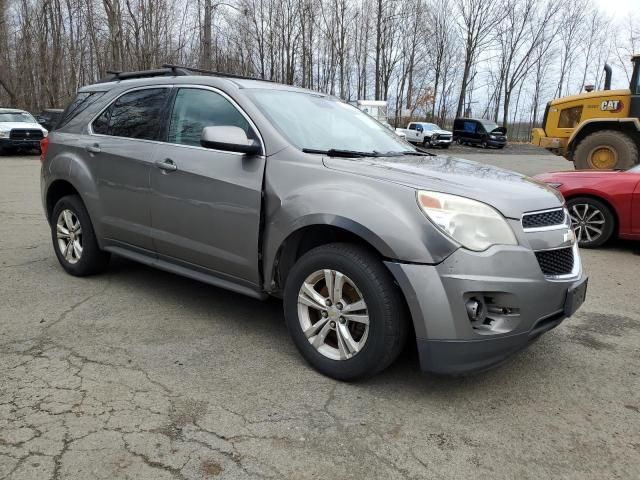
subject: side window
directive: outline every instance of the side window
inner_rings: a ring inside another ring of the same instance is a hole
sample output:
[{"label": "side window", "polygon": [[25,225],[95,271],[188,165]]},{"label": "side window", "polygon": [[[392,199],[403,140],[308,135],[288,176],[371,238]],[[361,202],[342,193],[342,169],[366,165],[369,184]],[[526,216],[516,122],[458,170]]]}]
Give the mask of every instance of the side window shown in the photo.
[{"label": "side window", "polygon": [[200,140],[203,128],[210,126],[236,126],[246,131],[248,138],[256,138],[247,120],[226,98],[219,94],[208,90],[191,88],[181,88],[177,93],[170,121],[168,136],[168,142],[185,145],[200,146]]},{"label": "side window", "polygon": [[410,124],[408,129],[411,130],[416,130],[416,124],[412,123]]},{"label": "side window", "polygon": [[476,123],[471,121],[465,121],[464,124],[463,128],[466,133],[475,133],[476,131]]},{"label": "side window", "polygon": [[61,114],[59,122],[57,124],[57,128],[60,128],[67,124],[86,109],[92,105],[104,95],[104,92],[80,92],[76,97],[67,107],[63,113]]},{"label": "side window", "polygon": [[169,94],[169,88],[153,88],[133,91],[121,96],[110,106],[93,122],[92,127],[94,133],[137,139],[158,140],[162,119],[162,112]]},{"label": "side window", "polygon": [[582,114],[583,106],[574,107],[561,110],[559,117],[558,128],[574,128],[580,121],[580,119]]}]

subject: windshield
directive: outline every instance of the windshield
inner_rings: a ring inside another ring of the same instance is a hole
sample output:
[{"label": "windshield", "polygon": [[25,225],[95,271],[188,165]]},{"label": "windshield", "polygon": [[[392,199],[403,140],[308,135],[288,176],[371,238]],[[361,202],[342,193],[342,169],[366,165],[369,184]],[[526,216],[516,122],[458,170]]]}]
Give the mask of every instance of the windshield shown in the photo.
[{"label": "windshield", "polygon": [[18,112],[4,113],[0,112],[0,122],[7,122],[30,123],[36,123],[36,122],[33,116],[26,112]]},{"label": "windshield", "polygon": [[411,152],[415,151],[391,130],[357,108],[330,97],[301,92],[255,89],[247,92],[261,111],[292,144],[301,149],[322,151],[341,150],[382,153],[397,152]]}]

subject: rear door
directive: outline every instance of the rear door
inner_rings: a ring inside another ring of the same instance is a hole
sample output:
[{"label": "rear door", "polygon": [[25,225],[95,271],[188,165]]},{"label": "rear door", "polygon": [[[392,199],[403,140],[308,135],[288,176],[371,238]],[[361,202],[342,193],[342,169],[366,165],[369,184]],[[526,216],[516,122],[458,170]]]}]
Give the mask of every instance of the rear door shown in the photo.
[{"label": "rear door", "polygon": [[105,239],[148,250],[153,250],[153,244],[150,232],[150,173],[158,145],[162,124],[171,90],[170,86],[162,87],[155,86],[141,88],[129,91],[120,96],[95,119],[90,126],[89,135],[84,138],[86,153],[96,179],[101,211],[100,221]]},{"label": "rear door", "polygon": [[255,285],[259,284],[258,262],[261,203],[265,158],[261,155],[248,156],[240,153],[208,149],[200,146],[200,139],[203,128],[209,126],[236,126],[244,129],[250,137],[260,139],[248,118],[226,94],[212,87],[180,87],[176,90],[165,143],[156,153],[156,163],[151,173],[152,192],[151,215],[155,243],[158,253],[170,260],[179,261],[215,272],[219,276],[228,276]]}]

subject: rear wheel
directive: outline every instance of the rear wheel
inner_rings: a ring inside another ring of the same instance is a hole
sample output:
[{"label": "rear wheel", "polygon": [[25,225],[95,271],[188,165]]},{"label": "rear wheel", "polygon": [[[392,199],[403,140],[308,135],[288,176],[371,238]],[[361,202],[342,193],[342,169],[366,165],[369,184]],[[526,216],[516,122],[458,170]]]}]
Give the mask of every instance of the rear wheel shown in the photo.
[{"label": "rear wheel", "polygon": [[639,163],[638,147],[630,137],[622,132],[611,130],[606,130],[593,133],[582,139],[575,149],[574,158],[574,162],[576,169],[598,169],[602,170],[619,169],[625,170],[630,168]]},{"label": "rear wheel", "polygon": [[80,197],[76,195],[69,195],[60,199],[54,207],[51,218],[51,231],[54,250],[60,263],[67,273],[76,276],[86,276],[101,272],[107,268],[110,256],[99,248],[89,215]]},{"label": "rear wheel", "polygon": [[308,252],[297,261],[287,278],[284,295],[285,316],[288,329],[297,348],[310,365],[322,373],[338,380],[353,381],[376,374],[391,364],[403,349],[407,331],[403,299],[390,274],[379,259],[367,250],[351,244],[336,243],[318,247]]},{"label": "rear wheel", "polygon": [[567,206],[572,224],[579,246],[585,248],[593,248],[601,246],[611,238],[615,229],[615,218],[613,213],[609,207],[601,201],[590,197],[578,197],[567,200]]}]

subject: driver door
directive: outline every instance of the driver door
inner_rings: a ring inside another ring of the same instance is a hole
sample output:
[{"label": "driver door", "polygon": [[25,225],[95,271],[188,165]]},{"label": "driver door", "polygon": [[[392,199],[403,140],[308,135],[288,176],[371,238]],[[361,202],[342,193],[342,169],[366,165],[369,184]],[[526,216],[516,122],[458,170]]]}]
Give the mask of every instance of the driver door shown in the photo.
[{"label": "driver door", "polygon": [[183,87],[177,89],[167,129],[166,143],[158,149],[151,175],[151,221],[156,251],[165,259],[191,267],[195,266],[214,272],[219,276],[227,276],[259,285],[258,261],[262,186],[265,164],[265,156],[217,150],[200,147],[200,140],[203,128],[210,126],[236,126],[244,129],[250,138],[258,138],[247,118],[224,93],[206,87]]}]

